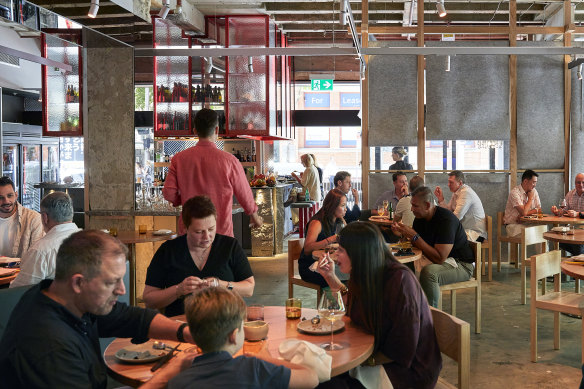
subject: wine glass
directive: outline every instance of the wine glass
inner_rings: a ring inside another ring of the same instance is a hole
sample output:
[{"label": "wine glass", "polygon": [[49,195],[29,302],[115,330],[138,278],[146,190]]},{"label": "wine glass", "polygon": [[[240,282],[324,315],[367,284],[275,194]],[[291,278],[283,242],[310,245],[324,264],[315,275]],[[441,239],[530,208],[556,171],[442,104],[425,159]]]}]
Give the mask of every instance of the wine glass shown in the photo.
[{"label": "wine glass", "polygon": [[567,207],[567,203],[565,199],[565,198],[560,201],[559,206],[561,208],[561,212],[560,216],[563,216],[564,214],[565,208]]},{"label": "wine glass", "polygon": [[387,210],[389,205],[389,201],[387,200],[383,200],[383,205],[386,210]]},{"label": "wine glass", "polygon": [[331,339],[330,343],[321,344],[321,347],[329,351],[338,350],[345,348],[340,344],[335,344],[333,336],[334,328],[334,322],[342,318],[345,314],[345,306],[340,291],[335,292],[325,293],[320,303],[318,311],[321,318],[325,318],[329,320],[331,324]]},{"label": "wine glass", "polygon": [[385,206],[383,205],[379,205],[377,208],[378,214],[379,216],[383,216],[385,213]]}]

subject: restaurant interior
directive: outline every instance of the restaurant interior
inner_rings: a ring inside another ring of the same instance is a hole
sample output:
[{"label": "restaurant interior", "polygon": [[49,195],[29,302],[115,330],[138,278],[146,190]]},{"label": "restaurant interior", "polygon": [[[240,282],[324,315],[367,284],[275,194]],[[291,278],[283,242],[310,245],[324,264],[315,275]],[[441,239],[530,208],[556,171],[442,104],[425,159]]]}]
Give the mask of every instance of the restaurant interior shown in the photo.
[{"label": "restaurant interior", "polygon": [[[396,146],[406,148],[411,169],[403,170],[409,179],[418,174],[428,187],[446,186],[450,170],[461,170],[481,201],[489,221],[488,239],[482,244],[483,274],[474,275],[474,287],[444,294],[443,309],[465,322],[456,360],[444,356],[440,377],[458,388],[577,388],[582,378],[584,328],[579,308],[568,316],[539,311],[537,363],[532,360],[530,335],[534,307],[529,267],[524,280],[525,259],[536,254],[535,244],[554,251],[559,240],[540,235],[534,243],[506,239],[502,218],[509,192],[522,182],[521,176],[528,168],[537,172],[542,212],[548,215],[574,186],[576,175],[584,171],[583,106],[584,10],[579,1],[538,1],[508,0],[452,1],[378,0],[374,1],[138,0],[128,1],[0,0],[0,141],[2,173],[15,181],[21,205],[38,211],[41,198],[52,191],[66,191],[74,201],[74,221],[80,228],[114,231],[130,250],[125,280],[129,292],[120,300],[142,307],[148,265],[161,244],[178,232],[180,211],[163,198],[162,191],[173,155],[198,143],[193,118],[200,108],[211,108],[219,114],[219,148],[237,156],[250,182],[259,174],[276,177],[275,187],[260,185],[251,189],[264,223],[260,230],[251,228],[249,217],[236,202],[232,210],[233,234],[248,256],[255,279],[255,291],[246,304],[283,307],[288,297],[300,298],[303,310],[319,307],[316,289],[292,281],[290,247],[303,237],[304,224],[319,206],[285,205],[299,186],[289,174],[302,170],[301,155],[314,152],[325,171],[324,195],[334,187],[332,178],[337,170],[349,170],[359,198],[349,197],[349,205],[360,204],[362,210],[372,209],[382,193],[392,188],[391,151]],[[578,276],[565,271],[561,279],[562,290],[580,293]],[[139,383],[112,369],[109,388]],[[548,228],[584,223],[576,218],[543,218]],[[554,321],[561,322],[561,349],[554,349]],[[153,239],[150,231],[172,231],[171,235]],[[10,311],[0,313],[2,332]],[[141,227],[149,231],[148,238],[136,234]],[[112,340],[102,340],[102,352]],[[521,294],[527,284],[526,304]]]}]

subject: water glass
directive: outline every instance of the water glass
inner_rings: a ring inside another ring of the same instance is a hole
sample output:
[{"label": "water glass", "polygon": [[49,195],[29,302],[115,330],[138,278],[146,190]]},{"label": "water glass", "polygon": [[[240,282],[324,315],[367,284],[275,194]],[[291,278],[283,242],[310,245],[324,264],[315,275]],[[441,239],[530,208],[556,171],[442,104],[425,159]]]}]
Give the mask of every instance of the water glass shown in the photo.
[{"label": "water glass", "polygon": [[247,306],[247,321],[251,321],[264,320],[264,306],[260,304],[252,304]]},{"label": "water glass", "polygon": [[300,299],[296,298],[288,298],[286,301],[286,318],[289,319],[299,319],[301,316],[302,301]]}]

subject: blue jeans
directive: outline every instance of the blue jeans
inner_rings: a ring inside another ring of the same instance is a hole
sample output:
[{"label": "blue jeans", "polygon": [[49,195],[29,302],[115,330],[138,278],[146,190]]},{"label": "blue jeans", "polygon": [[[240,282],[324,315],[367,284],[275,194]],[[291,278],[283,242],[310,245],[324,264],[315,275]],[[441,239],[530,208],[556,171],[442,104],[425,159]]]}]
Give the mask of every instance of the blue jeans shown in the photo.
[{"label": "blue jeans", "polygon": [[447,263],[439,264],[431,264],[426,266],[421,270],[420,277],[420,283],[426,295],[429,304],[437,309],[440,293],[440,285],[444,285],[469,280],[474,271],[474,267],[472,263],[467,263],[456,260],[458,267],[456,268]]},{"label": "blue jeans", "polygon": [[564,250],[569,253],[573,256],[583,254],[584,252],[584,245],[562,243],[559,244],[560,249]]}]

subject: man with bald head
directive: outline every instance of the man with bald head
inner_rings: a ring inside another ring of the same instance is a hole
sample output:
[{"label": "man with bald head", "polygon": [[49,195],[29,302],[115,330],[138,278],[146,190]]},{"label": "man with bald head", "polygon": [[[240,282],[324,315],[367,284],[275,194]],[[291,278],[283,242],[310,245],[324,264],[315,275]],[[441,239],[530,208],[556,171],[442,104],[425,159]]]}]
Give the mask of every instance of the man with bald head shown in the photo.
[{"label": "man with bald head", "polygon": [[[563,213],[565,215],[571,217],[579,217],[584,218],[584,173],[578,173],[575,178],[575,188],[566,194],[565,199],[567,206]],[[560,248],[574,255],[584,254],[584,245],[566,244],[561,243]],[[552,206],[551,211],[558,216],[563,211],[555,206]]]}]

